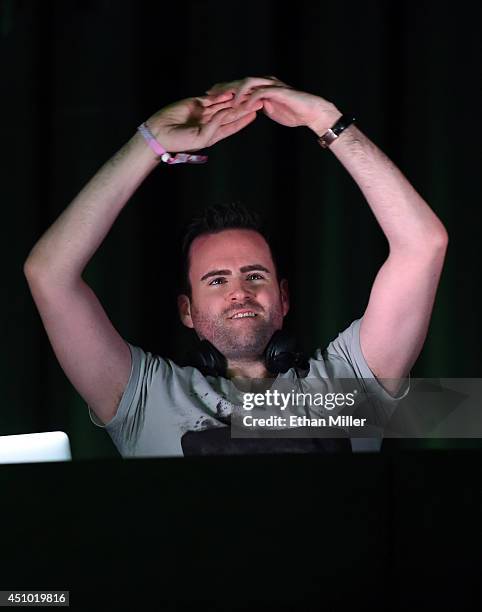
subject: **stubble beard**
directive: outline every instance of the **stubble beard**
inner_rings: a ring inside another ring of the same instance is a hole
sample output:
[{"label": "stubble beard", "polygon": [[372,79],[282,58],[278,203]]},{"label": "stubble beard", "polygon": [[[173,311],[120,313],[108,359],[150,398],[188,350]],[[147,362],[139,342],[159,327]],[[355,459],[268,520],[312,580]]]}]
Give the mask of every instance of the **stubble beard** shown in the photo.
[{"label": "stubble beard", "polygon": [[[195,330],[201,340],[205,339],[209,341],[230,361],[250,361],[260,360],[267,345],[275,331],[281,327],[282,318],[281,309],[275,309],[268,313],[262,312],[253,320],[233,324],[225,315],[202,315],[193,309],[192,316]],[[248,309],[251,305],[246,305],[237,309]],[[255,311],[259,312],[258,306]]]}]

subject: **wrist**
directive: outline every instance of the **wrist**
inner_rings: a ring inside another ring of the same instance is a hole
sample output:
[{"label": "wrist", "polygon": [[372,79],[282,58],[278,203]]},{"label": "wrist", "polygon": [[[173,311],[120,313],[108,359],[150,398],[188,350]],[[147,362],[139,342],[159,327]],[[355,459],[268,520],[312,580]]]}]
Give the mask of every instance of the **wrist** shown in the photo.
[{"label": "wrist", "polygon": [[346,129],[351,127],[356,120],[352,113],[344,113],[318,138],[318,142],[322,148],[328,148],[338,139],[340,135],[344,133]]},{"label": "wrist", "polygon": [[145,123],[156,138],[162,139],[162,130],[157,119],[156,115],[154,114],[145,121]]},{"label": "wrist", "polygon": [[132,137],[130,141],[131,146],[135,149],[136,153],[140,160],[145,162],[154,166],[158,165],[160,161],[160,157],[147,145],[146,141],[142,135],[137,131]]},{"label": "wrist", "polygon": [[326,103],[314,119],[307,126],[319,137],[323,136],[336,122],[343,114],[332,103],[327,109]]},{"label": "wrist", "polygon": [[188,163],[195,164],[203,163],[207,162],[208,157],[204,155],[195,155],[188,153],[183,153],[179,152],[173,157],[159,141],[157,135],[156,137],[157,130],[153,133],[147,122],[143,122],[137,129],[138,134],[141,134],[147,145],[156,156],[157,160],[161,160],[165,163],[170,164]]}]

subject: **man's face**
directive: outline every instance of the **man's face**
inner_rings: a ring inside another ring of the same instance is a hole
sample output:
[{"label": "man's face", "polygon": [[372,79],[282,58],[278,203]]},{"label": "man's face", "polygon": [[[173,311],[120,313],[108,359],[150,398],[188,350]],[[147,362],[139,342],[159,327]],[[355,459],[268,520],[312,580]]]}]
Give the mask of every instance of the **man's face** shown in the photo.
[{"label": "man's face", "polygon": [[285,279],[278,284],[275,268],[268,244],[260,234],[252,230],[232,229],[213,234],[199,236],[193,242],[190,249],[190,265],[189,276],[192,289],[192,299],[184,295],[177,298],[181,319],[186,326],[194,328],[200,339],[207,339],[229,360],[252,360],[260,357],[274,332],[282,327],[283,319],[289,308],[287,285]]}]

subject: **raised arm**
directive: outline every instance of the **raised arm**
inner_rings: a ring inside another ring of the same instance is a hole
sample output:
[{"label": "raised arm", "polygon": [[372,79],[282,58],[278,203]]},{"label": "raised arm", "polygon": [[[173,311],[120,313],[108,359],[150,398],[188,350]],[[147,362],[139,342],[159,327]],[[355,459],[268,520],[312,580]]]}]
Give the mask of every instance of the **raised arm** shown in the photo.
[{"label": "raised arm", "polygon": [[[418,357],[426,337],[436,292],[444,261],[448,240],[447,232],[440,220],[394,164],[354,125],[350,125],[329,147],[351,175],[363,193],[389,243],[389,255],[376,276],[362,321],[360,331],[361,348],[367,363],[374,374],[391,393],[396,393],[401,383],[400,379],[406,377]],[[235,105],[249,99],[254,106],[263,101],[263,112],[278,123],[289,127],[307,126],[320,137],[343,115],[331,102],[311,94],[295,90],[274,77],[264,77],[217,84],[207,94],[233,93]]]},{"label": "raised arm", "polygon": [[[128,346],[113,326],[93,291],[82,278],[83,270],[103,241],[117,217],[131,196],[146,177],[160,162],[141,135],[137,133],[101,168],[33,247],[24,265],[24,272],[53,349],[65,374],[102,422],[107,423],[115,414],[130,374],[131,358]],[[245,127],[257,116],[255,110],[248,111],[243,107],[232,110],[231,95],[222,95],[210,100],[205,97],[187,99],[166,107],[148,119],[147,124],[160,143],[168,152],[193,151],[207,147]]]},{"label": "raised arm", "polygon": [[442,223],[395,165],[353,124],[330,147],[335,155],[350,173],[362,191],[389,243],[389,254],[375,278],[360,329],[360,344],[367,363],[374,374],[391,393],[395,394],[400,386],[399,379],[407,376],[416,361],[425,341],[448,242],[448,235]]}]

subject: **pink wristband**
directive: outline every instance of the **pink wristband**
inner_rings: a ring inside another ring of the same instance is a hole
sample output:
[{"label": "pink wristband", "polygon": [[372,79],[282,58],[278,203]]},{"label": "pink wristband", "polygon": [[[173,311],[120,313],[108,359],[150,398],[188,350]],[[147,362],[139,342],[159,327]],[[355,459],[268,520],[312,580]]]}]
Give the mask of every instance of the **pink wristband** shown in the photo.
[{"label": "pink wristband", "polygon": [[174,157],[169,154],[156,139],[145,122],[137,128],[144,138],[151,149],[159,156],[160,160],[168,164],[187,163],[204,163],[208,161],[208,156],[200,155],[194,155],[183,153],[177,153]]}]

